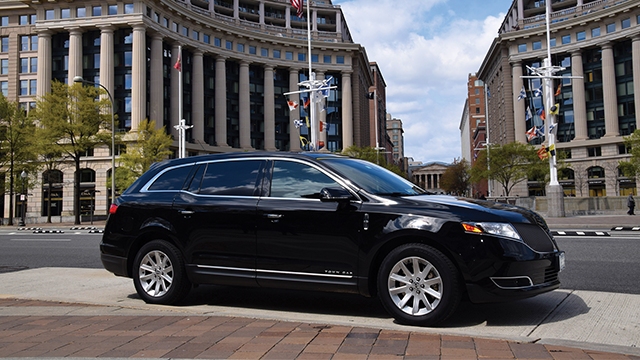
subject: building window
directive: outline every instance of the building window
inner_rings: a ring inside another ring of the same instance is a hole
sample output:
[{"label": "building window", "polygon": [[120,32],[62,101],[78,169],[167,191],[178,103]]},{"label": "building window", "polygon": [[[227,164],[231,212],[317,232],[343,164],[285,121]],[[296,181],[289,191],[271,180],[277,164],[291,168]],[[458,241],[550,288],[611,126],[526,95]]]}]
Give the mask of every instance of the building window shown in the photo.
[{"label": "building window", "polygon": [[594,157],[601,156],[601,147],[589,147],[591,148],[587,148],[589,157]]},{"label": "building window", "polygon": [[7,37],[2,37],[1,40],[1,52],[8,52],[9,50],[9,38]]},{"label": "building window", "polygon": [[606,25],[607,33],[611,33],[615,32],[615,23],[611,23],[611,24]]},{"label": "building window", "polygon": [[30,72],[33,73],[37,73],[37,59],[35,56],[34,58],[30,58]]},{"label": "building window", "polygon": [[298,56],[298,61],[306,61],[306,54],[302,53],[299,53]]},{"label": "building window", "polygon": [[9,63],[8,59],[2,59],[1,62],[0,70],[0,74],[8,74],[8,63]]},{"label": "building window", "polygon": [[586,39],[586,33],[587,32],[584,31],[576,33],[576,41],[581,41]]},{"label": "building window", "polygon": [[172,24],[172,29],[174,32],[178,32],[179,28],[178,30],[178,24],[174,22]]},{"label": "building window", "polygon": [[244,53],[244,44],[237,44],[237,51],[243,53]]},{"label": "building window", "polygon": [[7,16],[3,16],[1,17],[0,18],[0,26],[8,26],[9,24],[9,17]]},{"label": "building window", "polygon": [[9,96],[8,95],[8,81],[1,81],[0,84],[0,90],[5,97]]},{"label": "building window", "polygon": [[28,15],[21,15],[19,18],[19,25],[28,25],[29,23],[29,19]]},{"label": "building window", "polygon": [[527,44],[521,44],[519,45],[518,46],[518,51],[519,53],[526,52],[527,50]]},{"label": "building window", "polygon": [[536,41],[532,43],[532,50],[539,50],[543,47],[541,45],[541,41]]},{"label": "building window", "polygon": [[210,36],[206,34],[203,34],[203,42],[204,42],[208,44],[210,44]]},{"label": "building window", "polygon": [[70,18],[70,9],[61,9],[61,19],[66,19]]},{"label": "building window", "polygon": [[232,42],[227,40],[226,43],[225,47],[227,48],[225,49],[232,50]]},{"label": "building window", "polygon": [[476,88],[475,91],[475,95],[479,95],[479,89]]},{"label": "building window", "polygon": [[32,95],[36,95],[37,93],[37,80],[29,80],[30,84],[30,94]]},{"label": "building window", "polygon": [[199,41],[199,32],[195,31],[192,31],[192,38],[195,40]]},{"label": "building window", "polygon": [[393,135],[392,138],[394,140],[398,140],[399,139],[398,135]]},{"label": "building window", "polygon": [[480,114],[480,109],[481,108],[477,107],[475,109],[476,114]]},{"label": "building window", "polygon": [[344,64],[344,56],[336,56],[336,63],[339,64]]},{"label": "building window", "polygon": [[217,38],[214,38],[214,45],[218,47],[221,47],[221,39]]},{"label": "building window", "polygon": [[293,52],[288,51],[286,52],[285,53],[285,59],[288,60],[293,60]]},{"label": "building window", "polygon": [[627,147],[628,146],[624,144],[620,144],[619,146],[618,144],[618,150],[619,154],[626,154],[630,153],[631,148]]},{"label": "building window", "polygon": [[476,98],[475,101],[476,104],[480,104],[480,98]]},{"label": "building window", "polygon": [[552,38],[548,41],[550,41],[550,47],[555,47],[556,45],[556,39],[554,38]]},{"label": "building window", "polygon": [[249,46],[249,54],[256,55],[257,53],[257,48],[254,46]]},{"label": "building window", "polygon": [[169,20],[165,17],[163,17],[163,23],[164,27],[169,28]]},{"label": "building window", "polygon": [[77,18],[81,18],[86,16],[86,8],[82,7],[78,7],[77,9],[76,7],[76,16]]},{"label": "building window", "polygon": [[134,12],[134,8],[133,4],[125,4],[124,6],[124,10],[125,14],[133,14]]},{"label": "building window", "polygon": [[312,57],[312,62],[315,63],[319,62],[319,56],[317,54],[313,54],[311,55]]},{"label": "building window", "polygon": [[21,80],[20,83],[20,94],[21,96],[25,95],[29,95],[28,90],[28,81],[26,80]]},{"label": "building window", "polygon": [[102,9],[101,6],[94,6],[92,9],[92,16],[97,17],[102,15],[101,12]]},{"label": "building window", "polygon": [[326,63],[331,63],[332,58],[331,55],[324,55],[323,58],[323,62]]},{"label": "building window", "polygon": [[183,25],[182,30],[182,32],[183,36],[188,37],[189,28],[188,27],[184,27]]},{"label": "building window", "polygon": [[630,22],[630,18],[628,18],[623,20],[622,20],[621,24],[621,28],[624,29],[629,28],[631,24]]},{"label": "building window", "polygon": [[593,28],[592,31],[592,37],[597,37],[601,35],[601,32],[600,27],[596,27],[598,28]]},{"label": "building window", "polygon": [[108,15],[117,15],[117,5],[109,5],[108,8]]},{"label": "building window", "polygon": [[54,10],[46,10],[45,13],[45,20],[53,20],[54,18]]},{"label": "building window", "polygon": [[20,39],[21,46],[20,49],[22,51],[28,51],[29,49],[29,36],[21,36]]},{"label": "building window", "polygon": [[268,57],[268,49],[264,48],[261,48],[261,56],[266,57]]},{"label": "building window", "polygon": [[20,61],[20,73],[28,73],[29,71],[29,59],[27,58],[21,58]]},{"label": "building window", "polygon": [[274,50],[273,53],[273,58],[278,58],[278,60],[281,56],[281,52],[278,50]]},{"label": "building window", "polygon": [[38,37],[37,35],[33,35],[32,37],[31,35],[31,46],[30,50],[33,51],[37,51],[38,49]]},{"label": "building window", "polygon": [[564,35],[566,36],[562,36],[562,44],[567,44],[571,43],[571,36],[569,35]]}]

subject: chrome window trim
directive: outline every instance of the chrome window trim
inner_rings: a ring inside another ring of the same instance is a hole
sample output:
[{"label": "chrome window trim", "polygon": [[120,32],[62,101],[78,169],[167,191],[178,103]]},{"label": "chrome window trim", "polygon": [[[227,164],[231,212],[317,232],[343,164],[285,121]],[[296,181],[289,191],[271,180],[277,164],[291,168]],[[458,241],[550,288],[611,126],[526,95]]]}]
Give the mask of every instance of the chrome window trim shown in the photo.
[{"label": "chrome window trim", "polygon": [[[508,290],[514,290],[525,289],[534,286],[533,282],[529,276],[515,276],[511,277],[489,277],[492,281],[498,288]],[[501,279],[509,280],[514,279],[526,279],[529,281],[529,285],[527,286],[511,287],[504,287],[499,285],[496,281],[496,279],[500,280]]]}]

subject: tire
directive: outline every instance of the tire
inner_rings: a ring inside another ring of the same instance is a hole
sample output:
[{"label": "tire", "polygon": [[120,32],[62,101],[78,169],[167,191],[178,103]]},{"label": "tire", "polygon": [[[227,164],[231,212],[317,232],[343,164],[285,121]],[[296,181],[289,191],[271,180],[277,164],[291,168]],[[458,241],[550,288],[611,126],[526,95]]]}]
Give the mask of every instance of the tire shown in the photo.
[{"label": "tire", "polygon": [[135,258],[132,272],[134,285],[138,294],[145,302],[155,304],[163,304],[167,305],[176,303],[183,299],[190,291],[191,284],[187,278],[183,259],[179,251],[175,246],[168,242],[163,240],[155,240],[146,244],[140,249]]},{"label": "tire", "polygon": [[378,273],[377,283],[379,296],[384,307],[399,323],[418,326],[431,326],[443,321],[455,311],[461,299],[461,292],[458,271],[449,258],[435,248],[421,244],[406,244],[396,248],[387,255],[383,261]]}]

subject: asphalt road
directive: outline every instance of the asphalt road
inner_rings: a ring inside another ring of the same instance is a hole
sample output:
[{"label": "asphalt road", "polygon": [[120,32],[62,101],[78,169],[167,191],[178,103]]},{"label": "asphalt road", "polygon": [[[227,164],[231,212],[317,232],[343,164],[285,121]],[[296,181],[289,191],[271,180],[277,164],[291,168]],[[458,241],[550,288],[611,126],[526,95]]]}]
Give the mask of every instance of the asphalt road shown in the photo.
[{"label": "asphalt road", "polygon": [[[623,236],[612,232],[612,236],[576,237],[556,236],[559,247],[566,252],[567,267],[560,275],[562,289],[614,292],[612,293],[640,294],[640,264],[637,260],[640,256],[640,235],[632,236]],[[62,267],[102,269],[99,253],[100,234],[91,234],[85,230],[74,231],[66,229],[63,234],[35,234],[30,231],[2,230],[0,232],[0,272],[29,268]]]}]

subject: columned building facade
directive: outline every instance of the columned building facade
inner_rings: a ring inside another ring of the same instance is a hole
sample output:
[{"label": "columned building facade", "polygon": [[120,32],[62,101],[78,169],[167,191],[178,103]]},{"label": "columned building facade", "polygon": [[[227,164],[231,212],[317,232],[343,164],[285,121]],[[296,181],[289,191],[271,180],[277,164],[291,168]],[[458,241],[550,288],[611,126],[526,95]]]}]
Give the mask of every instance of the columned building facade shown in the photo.
[{"label": "columned building facade", "polygon": [[[478,77],[487,84],[491,96],[488,100],[488,117],[487,130],[492,143],[503,144],[514,141],[536,145],[546,144],[546,140],[541,137],[529,139],[526,133],[535,126],[539,128],[545,123],[539,114],[543,108],[542,97],[534,94],[541,85],[541,80],[521,78],[532,74],[530,69],[542,66],[550,47],[553,65],[565,68],[555,75],[580,77],[573,79],[553,80],[554,102],[559,105],[556,134],[556,147],[570,168],[559,173],[559,179],[567,196],[625,196],[630,193],[637,194],[638,185],[635,179],[626,177],[618,170],[618,161],[630,159],[623,139],[639,127],[637,115],[640,111],[640,11],[640,1],[570,0],[562,2],[515,0],[479,70]],[[544,189],[538,184],[531,182],[520,185],[516,191],[519,196],[544,195]],[[550,41],[547,43],[545,14],[547,6],[550,14]],[[517,99],[523,87],[527,98]]]},{"label": "columned building facade", "polygon": [[[76,76],[105,86],[114,99],[117,118],[117,131],[135,133],[141,121],[148,119],[174,136],[174,151],[178,148],[179,100],[182,94],[182,117],[192,128],[186,131],[187,156],[209,153],[252,150],[297,151],[306,150],[301,137],[308,137],[307,127],[295,128],[293,120],[306,119],[310,107],[304,107],[304,94],[283,95],[288,92],[302,90],[297,84],[309,78],[309,60],[317,79],[330,79],[330,85],[337,86],[324,101],[320,118],[329,128],[320,135],[327,151],[336,152],[352,145],[369,146],[369,101],[367,97],[373,78],[364,48],[353,42],[340,8],[329,1],[312,5],[312,50],[309,58],[307,43],[306,19],[300,19],[288,1],[268,0],[119,0],[50,2],[33,0],[3,1],[0,5],[2,51],[0,57],[3,67],[0,77],[1,90],[9,100],[18,102],[27,110],[34,105],[37,98],[49,92],[53,81],[71,84]],[[97,148],[83,161],[89,174],[83,187],[99,191],[93,200],[96,214],[105,214],[109,201],[106,180],[111,171],[109,148]],[[59,215],[73,214],[72,191],[73,168],[62,168],[56,194]],[[33,189],[27,209],[30,217],[44,216],[46,188]],[[301,105],[291,111],[287,104],[288,99]],[[43,173],[29,178],[42,184]],[[182,84],[176,64],[179,56],[181,64]]]}]

